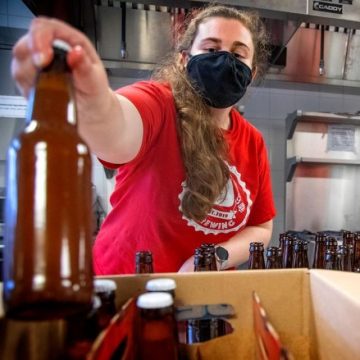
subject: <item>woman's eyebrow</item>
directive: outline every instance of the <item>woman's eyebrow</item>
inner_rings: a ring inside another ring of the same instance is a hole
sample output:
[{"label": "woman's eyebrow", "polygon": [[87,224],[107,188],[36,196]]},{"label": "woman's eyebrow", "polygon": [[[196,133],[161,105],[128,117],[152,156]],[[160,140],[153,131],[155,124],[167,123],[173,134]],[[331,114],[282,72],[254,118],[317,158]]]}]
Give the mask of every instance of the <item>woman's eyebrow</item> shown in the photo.
[{"label": "woman's eyebrow", "polygon": [[[201,40],[201,44],[203,44],[209,42],[213,42],[217,44],[221,44],[222,42],[222,40],[218,38],[213,37],[209,37]],[[240,47],[245,48],[250,51],[250,47],[246,44],[244,42],[238,41],[234,41],[233,44],[234,47]]]},{"label": "woman's eyebrow", "polygon": [[240,41],[237,41],[233,42],[233,45],[236,47],[244,47],[249,50],[250,50],[250,47],[246,44]]},{"label": "woman's eyebrow", "polygon": [[208,38],[203,39],[202,38],[201,43],[210,42],[216,42],[214,43],[220,44],[222,42],[221,39],[212,37],[208,37]]}]

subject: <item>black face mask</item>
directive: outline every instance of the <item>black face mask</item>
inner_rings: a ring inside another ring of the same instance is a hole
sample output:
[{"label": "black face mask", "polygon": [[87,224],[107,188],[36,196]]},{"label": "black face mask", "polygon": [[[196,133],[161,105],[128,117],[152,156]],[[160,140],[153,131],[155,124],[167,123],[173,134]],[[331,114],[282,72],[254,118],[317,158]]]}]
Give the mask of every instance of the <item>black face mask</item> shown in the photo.
[{"label": "black face mask", "polygon": [[200,94],[208,105],[217,108],[226,108],[232,106],[242,98],[246,91],[247,87],[250,83],[252,79],[252,74],[251,69],[232,54],[226,51],[216,51],[218,52],[205,53],[192,56],[190,54],[190,59],[187,65],[187,72],[194,87]]}]

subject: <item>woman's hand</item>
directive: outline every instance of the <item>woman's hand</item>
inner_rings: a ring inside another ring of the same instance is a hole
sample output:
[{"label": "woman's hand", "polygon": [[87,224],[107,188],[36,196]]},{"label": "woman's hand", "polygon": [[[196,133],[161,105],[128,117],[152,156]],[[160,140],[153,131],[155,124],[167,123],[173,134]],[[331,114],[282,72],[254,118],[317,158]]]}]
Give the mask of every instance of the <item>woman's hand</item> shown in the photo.
[{"label": "woman's hand", "polygon": [[50,63],[53,56],[52,44],[54,39],[59,39],[68,43],[73,48],[68,52],[67,60],[72,72],[77,110],[77,114],[80,133],[96,155],[103,160],[117,164],[124,163],[134,158],[139,150],[142,142],[142,123],[140,115],[134,105],[127,99],[117,95],[110,89],[106,72],[101,60],[91,42],[82,32],[59,20],[40,17],[32,21],[29,31],[13,47],[12,74],[22,94],[27,98],[34,83],[37,71]]},{"label": "woman's hand", "polygon": [[191,256],[190,258],[185,261],[178,271],[179,272],[193,272],[194,270],[194,256]]},{"label": "woman's hand", "polygon": [[90,114],[92,110],[98,109],[100,105],[100,110],[109,103],[108,88],[108,82],[106,72],[100,59],[90,41],[82,32],[59,20],[40,17],[33,20],[28,31],[15,45],[13,49],[13,58],[11,68],[13,76],[21,93],[26,97],[28,96],[30,89],[33,86],[37,69],[41,68],[49,64],[53,56],[52,43],[54,39],[60,39],[66,41],[72,48],[68,55],[68,64],[72,68],[75,92],[79,112],[85,111]]}]

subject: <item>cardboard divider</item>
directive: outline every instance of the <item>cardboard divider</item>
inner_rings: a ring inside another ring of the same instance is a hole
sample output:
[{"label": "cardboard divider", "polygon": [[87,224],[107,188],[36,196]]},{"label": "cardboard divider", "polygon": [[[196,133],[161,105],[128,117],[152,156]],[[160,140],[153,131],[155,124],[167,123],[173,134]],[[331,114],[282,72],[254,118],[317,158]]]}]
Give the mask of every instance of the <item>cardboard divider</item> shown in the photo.
[{"label": "cardboard divider", "polygon": [[255,339],[253,329],[252,298],[252,291],[256,291],[261,299],[263,306],[267,309],[270,320],[279,332],[281,337],[287,339],[286,347],[298,359],[310,359],[311,354],[316,353],[316,345],[310,329],[312,321],[312,311],[310,301],[309,274],[307,270],[272,270],[209,272],[188,273],[180,274],[160,274],[112,277],[118,284],[117,299],[119,305],[126,301],[130,293],[133,297],[144,291],[146,281],[155,277],[171,277],[177,282],[176,301],[180,304],[203,304],[228,303],[234,306],[237,316],[228,320],[234,328],[234,333],[206,342],[189,346],[188,352],[192,354],[200,354],[200,359],[221,359],[219,352],[233,351],[232,359],[251,359],[255,357]]}]

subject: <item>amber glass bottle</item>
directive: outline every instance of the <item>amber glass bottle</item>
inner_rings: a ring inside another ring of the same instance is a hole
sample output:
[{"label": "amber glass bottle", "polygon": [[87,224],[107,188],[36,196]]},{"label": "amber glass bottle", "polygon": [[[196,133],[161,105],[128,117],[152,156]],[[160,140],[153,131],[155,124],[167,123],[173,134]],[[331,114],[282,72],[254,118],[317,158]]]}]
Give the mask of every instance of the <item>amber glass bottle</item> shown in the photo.
[{"label": "amber glass bottle", "polygon": [[295,239],[289,236],[287,236],[283,239],[282,258],[282,267],[285,268],[292,268],[293,256],[293,251],[295,240]]},{"label": "amber glass bottle", "polygon": [[313,263],[313,268],[318,269],[323,269],[325,265],[324,259],[325,257],[325,247],[326,237],[325,235],[321,233],[317,233],[315,237],[315,247]]},{"label": "amber glass bottle", "polygon": [[116,292],[117,286],[115,281],[108,279],[94,279],[94,291],[95,295],[100,299],[100,306],[97,311],[96,318],[97,316],[97,326],[99,331],[104,330],[109,324],[111,320],[116,313],[116,302],[115,304],[116,296]]},{"label": "amber glass bottle", "polygon": [[302,259],[305,268],[309,268],[309,264],[308,251],[308,241],[304,240],[302,240],[303,248],[303,253],[302,251],[303,259],[303,261]]},{"label": "amber glass bottle", "polygon": [[261,242],[251,242],[249,248],[249,250],[248,269],[265,269],[264,252],[264,244]]},{"label": "amber glass bottle", "polygon": [[204,263],[203,258],[204,258],[201,252],[200,251],[196,251],[194,255],[194,272],[197,272],[204,271],[203,268],[204,268],[203,263]]},{"label": "amber glass bottle", "polygon": [[152,273],[154,272],[153,265],[153,257],[151,251],[145,250],[141,251],[136,252],[135,257],[135,273],[140,274]]},{"label": "amber glass bottle", "polygon": [[326,250],[330,250],[336,253],[338,243],[336,239],[337,238],[331,237],[327,237],[325,241],[325,253],[326,251]]},{"label": "amber glass bottle", "polygon": [[358,232],[356,232],[354,236],[354,240],[353,259],[353,270],[360,268],[360,233]]},{"label": "amber glass bottle", "polygon": [[331,270],[335,270],[337,269],[336,252],[330,249],[328,249],[325,251],[324,264],[324,269]]},{"label": "amber glass bottle", "polygon": [[139,296],[137,300],[138,315],[138,327],[136,343],[138,353],[136,359],[141,360],[178,360],[179,354],[177,325],[174,314],[173,298],[170,294],[162,292],[155,292],[153,293],[146,293]]},{"label": "amber glass bottle", "polygon": [[343,245],[349,246],[348,245],[354,246],[355,235],[356,234],[350,231],[343,231]]},{"label": "amber glass bottle", "polygon": [[192,344],[207,341],[223,335],[225,334],[223,319],[211,318],[213,319],[192,319],[187,321],[186,326],[186,344]]},{"label": "amber glass bottle", "polygon": [[303,241],[299,240],[294,243],[293,251],[292,268],[302,268],[307,267],[304,260],[304,245]]},{"label": "amber glass bottle", "polygon": [[215,248],[214,244],[205,244],[207,243],[203,244],[199,247],[195,249],[194,254],[194,272],[205,271],[216,271],[217,267],[215,255]]},{"label": "amber glass bottle", "polygon": [[287,234],[285,233],[280,233],[279,236],[279,246],[278,246],[280,250],[283,250],[284,240],[286,238]]},{"label": "amber glass bottle", "polygon": [[210,262],[210,267],[209,271],[217,271],[217,266],[215,254],[215,245],[213,244],[202,244],[201,247],[203,250],[203,252],[208,259],[204,262]]},{"label": "amber glass bottle", "polygon": [[57,39],[54,43],[54,57],[51,63],[38,74],[35,86],[30,96],[25,129],[12,141],[8,153],[5,239],[4,278],[4,299],[7,317],[26,319],[39,319],[60,318],[91,306],[93,283],[91,248],[92,236],[91,232],[92,224],[91,160],[88,148],[77,132],[76,116],[72,88],[71,72],[66,63],[67,45]]},{"label": "amber glass bottle", "polygon": [[279,260],[279,254],[280,248],[278,247],[268,247],[266,251],[266,269],[277,269],[281,268],[281,263]]},{"label": "amber glass bottle", "polygon": [[94,279],[94,294],[92,308],[89,312],[77,314],[66,318],[66,335],[63,354],[62,352],[57,359],[69,360],[85,360],[95,340],[101,331],[107,328],[111,320],[116,313],[116,307],[115,303],[116,293],[116,284],[113,280],[105,279]]},{"label": "amber glass bottle", "polygon": [[336,252],[336,270],[344,271],[346,254],[346,250],[345,246],[341,245],[339,245]]}]

